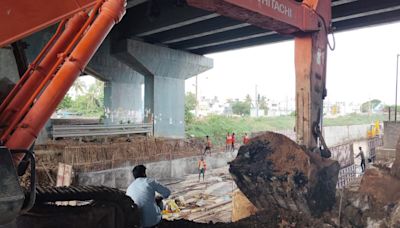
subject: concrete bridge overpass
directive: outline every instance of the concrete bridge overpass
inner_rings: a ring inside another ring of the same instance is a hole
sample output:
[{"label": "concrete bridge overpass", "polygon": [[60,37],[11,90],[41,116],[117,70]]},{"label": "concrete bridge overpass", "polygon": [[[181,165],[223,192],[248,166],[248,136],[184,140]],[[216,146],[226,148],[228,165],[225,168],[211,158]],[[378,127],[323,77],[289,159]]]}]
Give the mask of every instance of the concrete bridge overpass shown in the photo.
[{"label": "concrete bridge overpass", "polygon": [[[184,80],[213,68],[213,60],[202,56],[205,54],[276,42],[292,38],[291,36],[283,35],[230,18],[222,16],[215,12],[210,12],[189,6],[185,0],[127,0],[128,10],[121,23],[117,25],[109,35],[86,69],[86,73],[91,74],[105,81],[105,106],[107,110],[108,122],[118,123],[122,121],[138,122],[147,121],[148,113],[153,114],[154,124],[154,132],[155,136],[184,137]],[[332,6],[333,26],[336,31],[340,31],[392,22],[400,20],[400,0],[332,0]],[[29,61],[33,59],[50,36],[51,28],[31,36],[24,40],[28,45],[26,51]],[[1,62],[0,75],[18,75],[9,50],[2,49],[0,53],[0,58],[9,60]],[[203,0],[205,2],[214,0]]]},{"label": "concrete bridge overpass", "polygon": [[[125,17],[121,24],[116,27],[121,30],[123,38],[137,39],[149,43],[190,52],[201,55],[211,53],[280,41],[291,38],[291,36],[280,35],[275,32],[266,30],[252,25],[221,16],[219,14],[198,9],[185,4],[183,0],[162,0],[156,1],[130,0],[128,3],[129,8]],[[400,18],[400,1],[396,0],[332,0],[332,10],[333,26],[336,31],[344,31],[356,28],[398,21]]]}]

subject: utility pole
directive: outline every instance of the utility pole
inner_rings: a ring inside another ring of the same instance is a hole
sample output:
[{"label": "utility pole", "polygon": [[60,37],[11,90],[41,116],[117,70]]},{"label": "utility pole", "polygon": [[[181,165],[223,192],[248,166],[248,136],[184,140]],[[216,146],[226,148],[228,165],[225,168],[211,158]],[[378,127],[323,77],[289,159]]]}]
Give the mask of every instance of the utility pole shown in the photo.
[{"label": "utility pole", "polygon": [[259,101],[258,97],[257,84],[255,86],[255,100],[256,112],[256,116],[258,119],[259,115]]},{"label": "utility pole", "polygon": [[196,75],[195,82],[195,94],[196,100],[195,115],[197,119],[198,116],[198,102],[199,104],[198,99],[198,75]]},{"label": "utility pole", "polygon": [[396,65],[396,84],[395,99],[395,112],[394,119],[395,117],[395,122],[397,122],[397,100],[398,84],[398,78],[399,58],[400,54],[397,54]]}]

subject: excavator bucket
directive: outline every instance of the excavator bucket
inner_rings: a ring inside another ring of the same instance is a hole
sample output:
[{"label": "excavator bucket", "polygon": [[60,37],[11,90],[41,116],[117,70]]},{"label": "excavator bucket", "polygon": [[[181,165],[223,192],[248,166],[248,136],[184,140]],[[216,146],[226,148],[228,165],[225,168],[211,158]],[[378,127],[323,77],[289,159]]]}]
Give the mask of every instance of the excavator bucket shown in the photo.
[{"label": "excavator bucket", "polygon": [[13,164],[11,154],[9,150],[4,147],[0,147],[0,209],[0,224],[6,224],[12,221],[19,215],[24,202],[24,194],[20,186],[16,172],[16,170]]}]

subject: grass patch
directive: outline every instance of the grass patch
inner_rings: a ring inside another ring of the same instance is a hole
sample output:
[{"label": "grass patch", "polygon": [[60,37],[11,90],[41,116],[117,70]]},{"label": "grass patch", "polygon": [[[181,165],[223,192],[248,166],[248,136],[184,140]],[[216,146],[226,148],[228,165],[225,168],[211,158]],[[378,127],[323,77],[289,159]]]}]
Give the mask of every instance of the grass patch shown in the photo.
[{"label": "grass patch", "polygon": [[[189,137],[204,137],[209,134],[214,144],[222,145],[225,141],[226,132],[232,133],[234,131],[237,136],[237,141],[241,142],[244,133],[248,133],[262,131],[271,131],[279,130],[294,129],[295,123],[295,116],[264,117],[256,118],[246,116],[244,117],[231,117],[212,115],[205,118],[196,120],[186,125],[186,135]],[[385,119],[384,115],[370,115],[372,116],[357,114],[352,114],[350,115],[334,118],[328,118],[324,119],[324,126],[336,126],[355,125],[372,123],[377,120],[383,120]]]}]

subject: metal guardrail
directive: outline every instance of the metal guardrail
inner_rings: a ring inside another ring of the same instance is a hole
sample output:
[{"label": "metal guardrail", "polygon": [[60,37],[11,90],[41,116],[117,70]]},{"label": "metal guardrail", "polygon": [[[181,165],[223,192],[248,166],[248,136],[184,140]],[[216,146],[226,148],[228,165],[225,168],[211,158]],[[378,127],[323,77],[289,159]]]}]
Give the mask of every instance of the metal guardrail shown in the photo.
[{"label": "metal guardrail", "polygon": [[379,147],[383,146],[383,137],[378,137],[380,136],[368,139],[368,146],[370,150],[369,157],[370,155],[370,160],[371,158],[373,162],[374,161],[376,157],[376,148]]},{"label": "metal guardrail", "polygon": [[149,123],[144,123],[142,124],[128,124],[106,125],[53,125],[51,131],[52,136],[53,140],[57,138],[65,138],[69,137],[71,138],[75,137],[96,136],[106,136],[119,135],[140,134],[138,133],[152,134],[153,130],[153,124]]}]

